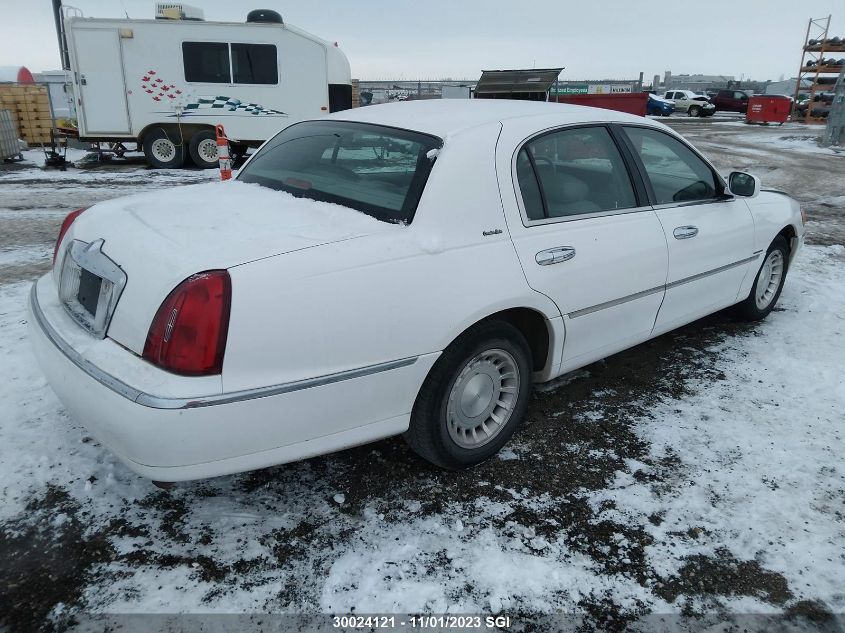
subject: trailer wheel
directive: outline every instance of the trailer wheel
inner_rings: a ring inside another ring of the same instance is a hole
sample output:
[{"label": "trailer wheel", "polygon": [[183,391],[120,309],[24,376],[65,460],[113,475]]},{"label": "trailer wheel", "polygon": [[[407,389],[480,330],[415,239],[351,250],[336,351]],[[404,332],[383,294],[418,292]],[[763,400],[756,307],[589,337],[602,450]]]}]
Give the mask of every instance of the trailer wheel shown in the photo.
[{"label": "trailer wheel", "polygon": [[169,133],[161,127],[150,131],[144,138],[143,149],[146,159],[150,165],[157,168],[174,169],[182,167],[185,157],[185,148],[179,137],[178,133]]},{"label": "trailer wheel", "polygon": [[189,153],[192,160],[197,167],[208,169],[216,168],[218,165],[218,152],[215,132],[210,130],[203,130],[194,134],[191,138],[189,144]]}]

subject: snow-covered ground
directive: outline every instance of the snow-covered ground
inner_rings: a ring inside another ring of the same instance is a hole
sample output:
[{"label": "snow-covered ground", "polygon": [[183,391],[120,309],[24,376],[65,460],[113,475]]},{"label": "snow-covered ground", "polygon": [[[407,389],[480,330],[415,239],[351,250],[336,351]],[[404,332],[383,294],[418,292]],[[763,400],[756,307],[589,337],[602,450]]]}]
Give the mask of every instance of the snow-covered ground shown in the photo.
[{"label": "snow-covered ground", "polygon": [[[125,193],[214,178],[214,172],[153,172],[135,168],[121,171],[47,173],[32,169],[0,173],[0,516],[0,630],[32,630],[46,619],[63,629],[85,614],[216,613],[478,613],[511,615],[516,629],[531,622],[546,631],[580,623],[588,630],[671,630],[672,614],[688,616],[685,626],[725,631],[718,623],[731,618],[748,630],[768,630],[768,623],[746,614],[801,614],[830,625],[830,614],[845,614],[845,362],[845,245],[808,245],[792,268],[777,310],[763,323],[745,326],[720,313],[536,389],[525,425],[497,458],[468,472],[444,473],[420,461],[398,438],[295,464],[159,490],[130,472],[85,432],[84,422],[69,419],[43,379],[27,346],[25,302],[31,279],[50,262],[52,232],[66,208]],[[237,621],[240,630],[260,630],[260,623]],[[647,614],[670,614],[659,623]]]}]

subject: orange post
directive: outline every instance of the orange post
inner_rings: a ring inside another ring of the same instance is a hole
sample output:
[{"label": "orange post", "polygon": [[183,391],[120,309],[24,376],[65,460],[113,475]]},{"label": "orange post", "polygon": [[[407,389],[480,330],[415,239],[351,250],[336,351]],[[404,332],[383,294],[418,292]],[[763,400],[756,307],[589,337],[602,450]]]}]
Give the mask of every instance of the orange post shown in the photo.
[{"label": "orange post", "polygon": [[229,154],[229,147],[223,126],[218,124],[216,127],[216,135],[218,155],[219,167],[221,176],[221,180],[229,180],[232,176],[232,171],[231,160]]}]

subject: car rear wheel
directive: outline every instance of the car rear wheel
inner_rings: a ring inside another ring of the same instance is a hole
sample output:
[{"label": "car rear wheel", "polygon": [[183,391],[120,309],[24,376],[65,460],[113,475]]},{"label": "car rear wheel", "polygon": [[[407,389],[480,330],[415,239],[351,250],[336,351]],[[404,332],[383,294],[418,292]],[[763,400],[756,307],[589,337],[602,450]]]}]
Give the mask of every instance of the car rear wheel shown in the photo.
[{"label": "car rear wheel", "polygon": [[185,157],[185,149],[182,141],[178,134],[170,134],[163,128],[152,130],[144,137],[143,150],[148,163],[153,167],[174,169],[182,167]]},{"label": "car rear wheel", "polygon": [[207,169],[216,168],[218,165],[218,154],[216,136],[214,131],[208,130],[203,130],[193,135],[190,140],[189,145],[189,151],[191,159],[197,167]]},{"label": "car rear wheel", "polygon": [[774,308],[781,293],[785,280],[788,267],[789,247],[786,239],[782,236],[778,236],[771,244],[759,269],[754,284],[748,297],[736,306],[736,313],[742,318],[749,321],[757,321],[766,317]]},{"label": "car rear wheel", "polygon": [[701,112],[701,108],[698,106],[691,106],[688,110],[688,116],[693,117],[699,117]]},{"label": "car rear wheel", "polygon": [[456,469],[478,464],[496,453],[508,440],[524,417],[531,386],[531,354],[529,346],[523,335],[514,326],[502,321],[486,321],[466,332],[448,347],[434,365],[423,385],[413,407],[410,425],[405,437],[412,449],[425,459],[443,468]]}]

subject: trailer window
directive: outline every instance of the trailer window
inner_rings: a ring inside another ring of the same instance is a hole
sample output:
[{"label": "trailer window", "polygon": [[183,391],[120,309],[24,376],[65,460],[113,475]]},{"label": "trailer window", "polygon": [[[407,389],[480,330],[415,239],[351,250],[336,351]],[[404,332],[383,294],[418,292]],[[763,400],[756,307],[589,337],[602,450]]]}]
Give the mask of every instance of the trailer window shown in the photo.
[{"label": "trailer window", "polygon": [[309,121],[287,127],[259,150],[240,171],[239,180],[287,192],[295,196],[342,205],[365,213],[385,222],[408,223],[412,220],[434,161],[428,152],[443,145],[439,138],[405,130],[368,124],[336,121]]},{"label": "trailer window", "polygon": [[278,75],[277,50],[275,45],[264,44],[231,43],[233,81],[237,84],[278,84]]},{"label": "trailer window", "polygon": [[225,43],[209,42],[183,42],[182,44],[185,78],[187,82],[208,83],[230,83],[229,45]]}]

